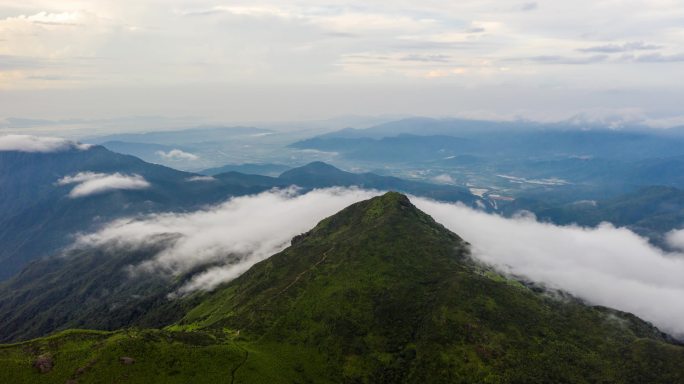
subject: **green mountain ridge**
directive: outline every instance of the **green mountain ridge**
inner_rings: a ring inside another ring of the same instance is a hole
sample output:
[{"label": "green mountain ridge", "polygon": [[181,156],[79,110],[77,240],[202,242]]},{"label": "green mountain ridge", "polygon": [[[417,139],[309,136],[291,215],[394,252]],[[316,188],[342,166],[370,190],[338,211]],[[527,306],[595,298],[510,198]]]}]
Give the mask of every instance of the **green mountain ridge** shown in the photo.
[{"label": "green mountain ridge", "polygon": [[71,383],[203,383],[309,383],[343,382],[350,383],[594,383],[675,383],[684,381],[684,349],[654,327],[632,315],[585,304],[566,295],[555,295],[519,284],[470,259],[468,243],[413,206],[405,196],[393,192],[352,205],[326,219],[310,231],[294,238],[289,248],[257,264],[240,277],[210,293],[183,298],[190,309],[163,329],[124,329],[114,332],[70,331],[18,344],[0,346],[0,382]]}]

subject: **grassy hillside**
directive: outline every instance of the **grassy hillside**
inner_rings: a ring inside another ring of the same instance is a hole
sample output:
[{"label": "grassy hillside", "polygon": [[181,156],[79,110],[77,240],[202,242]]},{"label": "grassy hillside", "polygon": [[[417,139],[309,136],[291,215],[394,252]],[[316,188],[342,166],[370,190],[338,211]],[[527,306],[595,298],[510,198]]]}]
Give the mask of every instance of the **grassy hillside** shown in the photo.
[{"label": "grassy hillside", "polygon": [[[313,351],[280,345],[254,346],[228,333],[220,332],[145,330],[126,330],[115,332],[72,330],[44,338],[19,344],[0,346],[0,383],[171,383],[226,383],[255,382],[284,383],[305,382],[303,378],[308,377],[317,382],[326,382],[321,369],[326,363]],[[42,372],[35,366],[39,361],[47,372]],[[300,362],[308,362],[306,367]]]},{"label": "grassy hillside", "polygon": [[[124,330],[112,333],[71,332],[0,348],[0,382],[61,382],[76,378],[78,383],[101,382],[221,382],[244,383],[269,382],[428,383],[684,383],[684,348],[671,342],[668,336],[630,314],[589,306],[561,293],[552,293],[506,278],[469,259],[467,243],[413,206],[404,195],[390,193],[349,207],[293,240],[291,247],[251,268],[247,273],[210,294],[185,300],[200,300],[181,320],[161,330]],[[31,365],[43,356],[53,359],[53,371],[41,374]],[[121,363],[121,356],[136,359],[132,366]],[[73,377],[84,366],[86,373]]]}]

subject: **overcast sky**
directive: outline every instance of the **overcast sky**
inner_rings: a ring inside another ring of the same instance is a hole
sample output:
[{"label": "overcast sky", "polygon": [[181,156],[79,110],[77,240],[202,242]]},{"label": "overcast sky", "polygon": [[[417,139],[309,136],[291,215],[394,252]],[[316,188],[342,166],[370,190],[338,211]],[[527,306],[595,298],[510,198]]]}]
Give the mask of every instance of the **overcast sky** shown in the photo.
[{"label": "overcast sky", "polygon": [[634,120],[648,118],[679,122],[684,85],[684,0],[469,1],[396,0],[358,1],[296,1],[120,0],[112,1],[32,0],[14,1],[0,0],[0,118],[15,117],[66,118],[95,118],[139,115],[194,116],[235,121],[312,119],[348,114],[401,114],[509,118],[558,119],[581,113],[591,116],[621,115]]}]

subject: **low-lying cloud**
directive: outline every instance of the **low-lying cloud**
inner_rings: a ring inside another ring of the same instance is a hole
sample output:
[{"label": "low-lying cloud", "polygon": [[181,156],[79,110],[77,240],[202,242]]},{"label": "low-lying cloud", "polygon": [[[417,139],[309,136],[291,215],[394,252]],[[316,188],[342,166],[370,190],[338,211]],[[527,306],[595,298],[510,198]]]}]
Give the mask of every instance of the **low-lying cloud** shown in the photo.
[{"label": "low-lying cloud", "polygon": [[225,203],[192,213],[182,214],[173,213],[152,215],[142,219],[126,219],[115,221],[97,233],[81,236],[76,241],[75,247],[91,247],[110,246],[121,248],[145,246],[156,236],[164,234],[176,235],[170,246],[147,261],[132,268],[134,272],[160,272],[173,275],[183,274],[200,266],[214,265],[195,277],[179,290],[180,294],[198,290],[211,290],[220,284],[231,280],[243,273],[255,263],[268,257],[288,246],[291,238],[312,228],[317,222],[355,202],[371,197],[373,192],[354,189],[332,189],[316,190],[303,195],[297,194],[295,189],[269,191],[256,195],[233,198]]},{"label": "low-lying cloud", "polygon": [[[536,221],[533,215],[519,215],[514,218],[507,218],[478,211],[459,204],[440,203],[422,198],[411,197],[414,204],[472,244],[472,257],[495,267],[504,273],[534,281],[550,288],[564,290],[593,304],[606,306],[633,313],[676,335],[684,335],[684,255],[666,252],[653,246],[645,239],[626,229],[603,224],[595,228],[553,225]],[[134,247],[146,244],[154,235],[175,234],[175,240],[164,250],[143,263],[132,267],[133,271],[157,272],[177,275],[207,265],[205,271],[197,275],[175,294],[183,294],[198,290],[210,290],[240,275],[255,263],[285,248],[294,235],[307,231],[322,219],[355,202],[374,196],[380,192],[355,189],[331,188],[300,195],[293,190],[271,191],[251,196],[234,198],[220,205],[188,214],[159,214],[140,219],[117,220],[99,232],[79,237],[75,246],[101,246]],[[684,237],[681,233],[672,233],[672,241]]]},{"label": "low-lying cloud", "polygon": [[183,151],[179,149],[173,149],[167,152],[161,151],[157,151],[156,154],[161,157],[167,160],[176,161],[194,161],[199,159],[198,156],[188,152]]},{"label": "low-lying cloud", "polygon": [[187,178],[186,180],[190,182],[211,182],[218,181],[213,177],[211,176],[197,175],[196,176],[192,176]]},{"label": "low-lying cloud", "polygon": [[0,136],[0,151],[8,151],[31,152],[46,153],[59,152],[71,150],[88,150],[92,145],[79,143],[61,138],[26,135],[16,135],[4,135]]},{"label": "low-lying cloud", "polygon": [[673,230],[667,233],[665,238],[666,242],[671,248],[684,253],[684,229],[679,230]]},{"label": "low-lying cloud", "polygon": [[594,228],[586,228],[575,226],[560,226],[536,221],[532,215],[522,215],[511,219],[476,211],[461,205],[441,203],[413,197],[412,202],[439,222],[471,243],[473,256],[477,259],[494,266],[500,271],[541,283],[551,288],[564,290],[593,304],[606,306],[633,313],[674,334],[684,336],[684,255],[669,253],[651,245],[648,240],[624,228],[618,228],[606,223]]},{"label": "low-lying cloud", "polygon": [[128,175],[119,173],[110,174],[89,172],[80,172],[74,175],[63,177],[57,181],[57,185],[63,185],[78,184],[69,192],[69,197],[76,198],[103,193],[114,190],[125,190],[144,189],[150,187],[150,183],[141,176],[137,174]]}]

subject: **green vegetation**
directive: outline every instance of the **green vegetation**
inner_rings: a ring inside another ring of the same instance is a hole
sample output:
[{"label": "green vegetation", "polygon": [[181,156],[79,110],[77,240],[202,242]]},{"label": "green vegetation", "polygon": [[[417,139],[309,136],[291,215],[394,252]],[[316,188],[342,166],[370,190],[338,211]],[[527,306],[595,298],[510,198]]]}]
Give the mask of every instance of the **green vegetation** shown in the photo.
[{"label": "green vegetation", "polygon": [[[243,383],[268,382],[431,383],[684,383],[684,348],[671,342],[668,336],[630,314],[586,305],[562,293],[552,293],[511,280],[470,259],[466,242],[414,207],[402,194],[390,193],[352,206],[318,224],[314,229],[294,239],[292,246],[255,266],[238,278],[210,294],[185,299],[199,303],[163,330],[123,330],[111,333],[75,331],[0,348],[0,382],[64,382],[73,378],[79,383],[117,382],[126,383],[222,382]],[[53,359],[54,369],[41,375],[33,365],[41,356]],[[133,364],[121,363],[122,356],[136,359]]]},{"label": "green vegetation", "polygon": [[[159,330],[126,330],[114,332],[76,331],[63,332],[53,336],[28,342],[0,347],[0,383],[64,383],[70,381],[80,383],[210,383],[266,381],[276,383],[298,382],[300,374],[297,366],[290,364],[286,356],[296,356],[292,361],[316,361],[317,357],[308,351],[280,346],[258,349],[245,342],[234,341],[229,335],[216,332],[175,332]],[[52,367],[48,372],[42,373],[33,365],[41,358],[50,360]]]}]

